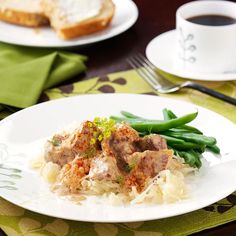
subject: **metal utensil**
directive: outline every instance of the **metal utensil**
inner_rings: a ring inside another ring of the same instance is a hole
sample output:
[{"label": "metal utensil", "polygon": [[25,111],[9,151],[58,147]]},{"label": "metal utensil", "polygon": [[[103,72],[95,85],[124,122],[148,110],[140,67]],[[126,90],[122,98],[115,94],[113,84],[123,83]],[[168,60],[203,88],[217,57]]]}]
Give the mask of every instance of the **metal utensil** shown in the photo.
[{"label": "metal utensil", "polygon": [[236,105],[236,99],[213,90],[199,84],[188,81],[185,82],[180,84],[175,84],[170,81],[159,74],[156,67],[146,58],[141,54],[138,54],[134,56],[127,59],[128,63],[132,66],[131,67],[135,69],[139,75],[149,83],[157,92],[162,93],[172,93],[177,91],[183,88],[190,88],[204,93],[214,97],[222,100],[231,104]]}]

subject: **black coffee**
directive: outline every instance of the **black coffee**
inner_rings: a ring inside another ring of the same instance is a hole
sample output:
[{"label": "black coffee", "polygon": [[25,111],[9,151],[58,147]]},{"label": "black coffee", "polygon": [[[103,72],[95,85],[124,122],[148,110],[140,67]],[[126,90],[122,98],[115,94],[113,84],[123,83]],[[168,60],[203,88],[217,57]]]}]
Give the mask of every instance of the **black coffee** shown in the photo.
[{"label": "black coffee", "polygon": [[230,25],[236,23],[236,18],[228,17],[230,16],[218,15],[198,15],[200,16],[196,16],[188,18],[187,20],[193,23],[200,24],[200,25],[215,26],[219,26]]}]

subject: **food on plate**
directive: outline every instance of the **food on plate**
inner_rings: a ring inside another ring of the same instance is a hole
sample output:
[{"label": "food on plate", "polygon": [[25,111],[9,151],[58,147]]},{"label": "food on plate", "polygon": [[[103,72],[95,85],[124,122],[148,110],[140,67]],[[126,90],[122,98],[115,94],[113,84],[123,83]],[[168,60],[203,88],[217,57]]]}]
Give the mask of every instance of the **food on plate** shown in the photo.
[{"label": "food on plate", "polygon": [[179,156],[185,160],[185,163],[189,164],[190,166],[200,168],[202,164],[201,162],[202,154],[206,151],[210,151],[216,154],[220,154],[220,150],[216,143],[216,139],[212,137],[205,136],[201,131],[194,127],[185,125],[196,118],[198,114],[197,112],[180,117],[177,117],[172,111],[165,108],[163,112],[164,121],[158,120],[151,120],[140,117],[125,111],[120,111],[123,117],[111,116],[112,119],[118,122],[125,122],[138,131],[140,135],[144,136],[150,133],[158,133],[167,141],[168,147],[175,151],[175,155]]},{"label": "food on plate", "polygon": [[42,0],[3,0],[5,1],[0,1],[0,20],[2,20],[10,23],[22,25],[24,26],[35,27],[49,24],[48,18],[45,15],[42,9],[40,2]]},{"label": "food on plate", "polygon": [[42,6],[46,15],[48,16],[51,25],[56,32],[57,32],[58,36],[64,39],[69,39],[84,35],[87,35],[105,29],[110,23],[114,15],[115,7],[111,0],[70,0],[42,0]]},{"label": "food on plate", "polygon": [[111,118],[96,118],[92,121],[85,121],[77,127],[71,131],[63,131],[56,134],[45,143],[44,152],[44,164],[41,172],[43,176],[48,182],[52,183],[52,190],[58,194],[67,195],[76,195],[85,197],[91,195],[101,195],[106,197],[111,204],[118,205],[124,203],[165,203],[174,202],[188,197],[188,189],[185,182],[185,177],[191,173],[195,173],[197,169],[201,167],[201,156],[207,147],[217,147],[212,150],[219,150],[216,144],[216,140],[212,137],[204,136],[201,131],[193,127],[185,124],[196,118],[197,112],[186,115],[178,118],[171,110],[163,109],[164,120],[149,120],[132,114],[128,112],[121,112],[123,117],[112,116]]},{"label": "food on plate", "polygon": [[48,25],[50,24],[60,38],[65,39],[70,39],[100,31],[108,27],[114,15],[115,10],[115,6],[111,0],[40,0],[6,0],[0,2],[0,20],[19,25],[35,27],[43,25]]}]

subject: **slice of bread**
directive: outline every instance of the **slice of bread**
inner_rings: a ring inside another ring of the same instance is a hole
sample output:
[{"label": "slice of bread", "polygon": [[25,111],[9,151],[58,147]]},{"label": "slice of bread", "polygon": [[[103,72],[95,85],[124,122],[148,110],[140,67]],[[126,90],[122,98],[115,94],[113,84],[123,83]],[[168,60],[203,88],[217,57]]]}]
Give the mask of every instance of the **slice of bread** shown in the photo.
[{"label": "slice of bread", "polygon": [[43,12],[41,5],[40,0],[3,0],[1,1],[0,2],[0,20],[15,24],[32,27],[35,27],[43,25],[49,24],[48,18],[47,18]]},{"label": "slice of bread", "polygon": [[108,26],[112,19],[115,11],[115,7],[112,0],[41,0],[43,10],[48,17],[51,25],[57,33],[60,38],[65,39],[71,39],[79,36],[86,35],[102,30]]}]

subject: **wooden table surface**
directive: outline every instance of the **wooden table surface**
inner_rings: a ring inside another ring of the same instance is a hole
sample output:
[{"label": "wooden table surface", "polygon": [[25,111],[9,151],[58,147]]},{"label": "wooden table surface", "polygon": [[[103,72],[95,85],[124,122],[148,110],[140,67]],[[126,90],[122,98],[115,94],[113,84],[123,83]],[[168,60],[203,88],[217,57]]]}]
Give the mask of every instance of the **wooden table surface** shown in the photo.
[{"label": "wooden table surface", "polygon": [[[81,48],[73,49],[73,51],[89,56],[88,67],[86,74],[73,79],[70,81],[84,80],[99,75],[104,75],[110,73],[128,69],[130,68],[126,61],[126,58],[138,52],[144,53],[147,45],[150,40],[159,34],[175,28],[175,13],[177,8],[181,5],[190,1],[184,0],[134,0],[139,9],[139,18],[136,24],[126,32],[114,38],[92,45]],[[220,236],[225,235],[230,236],[236,235],[236,221],[232,222],[216,228],[203,231],[193,235],[198,236]],[[0,236],[5,234],[0,231]]]}]

